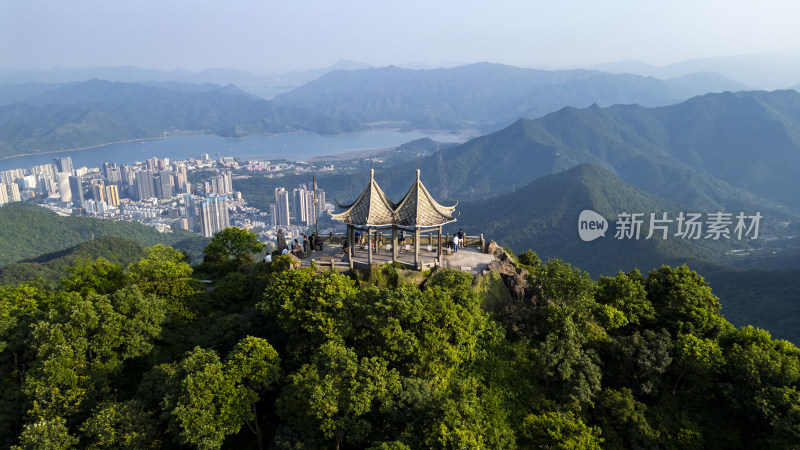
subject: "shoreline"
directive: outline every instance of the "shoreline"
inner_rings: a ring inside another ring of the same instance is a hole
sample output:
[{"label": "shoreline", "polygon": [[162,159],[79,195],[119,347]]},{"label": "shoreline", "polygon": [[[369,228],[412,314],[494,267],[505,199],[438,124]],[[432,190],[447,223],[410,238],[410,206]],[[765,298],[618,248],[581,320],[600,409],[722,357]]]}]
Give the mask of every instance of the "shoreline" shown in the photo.
[{"label": "shoreline", "polygon": [[[331,138],[353,136],[374,132],[401,133],[418,133],[442,142],[452,142],[461,143],[469,140],[472,133],[462,130],[406,130],[399,128],[375,128],[365,130],[326,135],[309,131],[293,131],[281,133],[262,133],[239,137],[226,137],[211,133],[204,133],[200,132],[192,133],[169,134],[165,136],[160,136],[123,140],[81,147],[37,152],[28,152],[21,154],[0,157],[0,163],[7,164],[14,164],[14,160],[35,157],[44,157],[67,153],[80,152],[86,150],[95,150],[118,145],[163,141],[173,138],[190,137],[202,137],[217,138],[224,141],[239,142],[256,138],[267,138],[296,135],[316,135]],[[353,150],[344,150],[341,154],[335,150],[329,154],[309,156],[287,155],[286,159],[301,162],[311,162],[340,161],[373,156],[390,150],[396,147],[378,143],[376,147],[372,148]],[[251,157],[246,155],[240,155],[241,159]],[[252,155],[257,158],[263,158],[263,155]]]}]

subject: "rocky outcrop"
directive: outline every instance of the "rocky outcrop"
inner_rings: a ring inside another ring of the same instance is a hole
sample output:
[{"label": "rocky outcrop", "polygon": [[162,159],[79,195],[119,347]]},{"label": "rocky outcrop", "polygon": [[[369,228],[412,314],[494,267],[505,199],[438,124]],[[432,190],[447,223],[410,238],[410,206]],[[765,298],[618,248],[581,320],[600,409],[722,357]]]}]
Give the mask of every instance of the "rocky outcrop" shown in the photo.
[{"label": "rocky outcrop", "polygon": [[531,301],[535,295],[535,289],[528,281],[528,277],[529,273],[526,269],[516,266],[511,256],[502,248],[495,241],[491,240],[487,245],[486,252],[494,256],[495,259],[489,264],[488,269],[484,271],[484,275],[490,272],[495,272],[499,274],[510,293],[513,302],[518,302]]}]

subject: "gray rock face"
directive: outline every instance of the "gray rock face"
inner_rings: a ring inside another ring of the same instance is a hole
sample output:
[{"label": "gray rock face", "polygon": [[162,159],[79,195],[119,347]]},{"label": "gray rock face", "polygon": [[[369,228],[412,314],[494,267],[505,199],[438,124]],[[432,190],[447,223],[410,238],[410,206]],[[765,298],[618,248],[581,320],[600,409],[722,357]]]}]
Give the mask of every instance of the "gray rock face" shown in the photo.
[{"label": "gray rock face", "polygon": [[487,245],[487,253],[492,254],[496,259],[489,264],[488,271],[497,272],[501,277],[504,283],[508,289],[514,302],[522,302],[535,300],[535,289],[530,284],[527,279],[529,272],[523,268],[516,267],[511,256],[501,247],[491,239]]}]

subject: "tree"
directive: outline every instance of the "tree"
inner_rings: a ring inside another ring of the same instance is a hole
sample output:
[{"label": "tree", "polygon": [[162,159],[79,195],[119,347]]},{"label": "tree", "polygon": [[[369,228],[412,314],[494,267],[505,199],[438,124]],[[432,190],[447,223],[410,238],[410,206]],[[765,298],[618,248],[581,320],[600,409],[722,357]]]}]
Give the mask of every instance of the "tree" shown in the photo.
[{"label": "tree", "polygon": [[257,235],[247,230],[236,227],[230,227],[214,234],[210,242],[204,249],[205,255],[204,262],[215,264],[219,264],[226,263],[231,260],[235,261],[236,265],[240,265],[254,262],[252,254],[261,252],[264,246],[258,239]]},{"label": "tree", "polygon": [[645,324],[654,320],[655,312],[652,304],[647,298],[644,280],[639,271],[635,270],[627,274],[620,271],[616,277],[607,277],[601,276],[596,285],[595,302],[610,306],[622,312],[625,316],[627,323],[635,325]]},{"label": "tree", "polygon": [[560,330],[549,333],[542,342],[537,343],[534,358],[535,364],[534,368],[535,372],[544,383],[546,391],[559,403],[564,403],[575,409],[580,409],[589,402],[596,391],[600,389],[600,383],[602,374],[599,366],[600,360],[594,349],[584,347],[586,339],[572,322],[571,318],[566,318],[564,327]]},{"label": "tree", "polygon": [[658,332],[651,330],[635,331],[628,336],[621,336],[614,338],[606,349],[604,361],[606,370],[604,372],[604,383],[615,388],[629,388],[637,395],[650,395],[654,396],[659,393],[663,381],[663,376],[670,366],[673,360],[672,356],[673,342],[669,332],[663,329]]},{"label": "tree", "polygon": [[601,449],[600,445],[603,441],[600,428],[594,427],[589,427],[579,418],[568,412],[548,412],[538,415],[531,414],[524,419],[520,442],[523,447],[530,448],[567,449]]},{"label": "tree", "polygon": [[654,448],[657,442],[658,434],[648,423],[645,414],[647,406],[635,399],[630,389],[624,388],[618,390],[605,388],[595,398],[592,413],[596,423],[600,425],[605,443],[608,448]]},{"label": "tree", "polygon": [[268,279],[268,285],[264,292],[264,300],[256,306],[274,320],[285,332],[292,352],[308,357],[312,351],[327,340],[335,340],[342,341],[350,332],[352,324],[348,315],[358,290],[353,280],[341,274],[329,271],[317,274],[310,268],[272,273]]},{"label": "tree", "polygon": [[104,294],[110,294],[122,288],[126,283],[124,268],[121,264],[113,264],[104,258],[98,258],[94,260],[83,258],[77,258],[71,267],[67,267],[68,276],[60,280],[60,285],[63,290],[79,292],[84,296],[89,293]]},{"label": "tree", "polygon": [[145,410],[137,399],[124,402],[105,401],[98,405],[91,416],[81,425],[81,431],[87,442],[83,442],[85,447],[91,449],[106,449],[110,448],[121,449],[155,449],[160,448],[162,443],[159,436],[155,420],[151,412]]},{"label": "tree", "polygon": [[648,297],[656,311],[658,323],[657,327],[663,326],[674,335],[681,333],[690,333],[702,337],[715,337],[724,331],[730,330],[732,326],[720,316],[721,306],[719,300],[711,291],[702,276],[689,269],[686,265],[675,268],[665,266],[650,272],[645,282]]},{"label": "tree", "polygon": [[263,338],[247,337],[238,343],[223,364],[215,351],[196,348],[187,355],[182,362],[177,376],[181,377],[177,391],[167,397],[164,402],[178,426],[181,439],[202,449],[219,449],[227,435],[237,433],[245,423],[257,437],[259,448],[262,448],[262,437],[255,405],[260,393],[277,380],[280,362],[277,352]]},{"label": "tree", "polygon": [[387,405],[401,389],[399,377],[396,371],[387,369],[387,363],[376,357],[358,359],[354,351],[335,341],[329,341],[321,346],[310,362],[291,374],[276,403],[279,416],[310,439],[314,438],[331,443],[338,449],[341,443],[358,444],[369,440],[372,428],[367,415],[383,405]]},{"label": "tree", "polygon": [[157,245],[153,247],[145,249],[145,257],[141,260],[128,266],[128,273],[133,283],[137,285],[146,294],[152,293],[164,299],[172,321],[185,322],[194,319],[196,314],[191,303],[194,297],[203,291],[201,282],[192,277],[192,269],[187,262],[187,256],[167,246]]},{"label": "tree", "polygon": [[154,338],[159,335],[165,315],[163,301],[152,295],[143,295],[136,286],[129,286],[109,295],[90,294],[85,298],[75,292],[59,292],[50,303],[47,315],[32,325],[28,344],[37,357],[24,377],[23,391],[33,404],[30,413],[33,419],[27,429],[39,423],[53,425],[61,418],[67,420],[90,411],[97,399],[109,393],[110,378],[120,372],[125,361],[144,355],[152,349]]},{"label": "tree", "polygon": [[533,250],[529,249],[524,252],[517,255],[518,260],[520,264],[528,266],[534,268],[541,264],[541,259]]}]

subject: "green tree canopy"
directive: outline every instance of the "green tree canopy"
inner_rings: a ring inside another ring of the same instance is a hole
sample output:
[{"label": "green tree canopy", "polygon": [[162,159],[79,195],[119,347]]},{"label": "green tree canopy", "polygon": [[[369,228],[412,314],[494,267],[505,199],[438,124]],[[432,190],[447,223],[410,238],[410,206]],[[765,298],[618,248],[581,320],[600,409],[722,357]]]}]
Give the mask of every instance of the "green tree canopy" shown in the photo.
[{"label": "green tree canopy", "polygon": [[238,265],[254,262],[253,253],[259,253],[265,246],[259,241],[257,235],[247,230],[236,227],[230,227],[214,234],[211,240],[204,250],[205,254],[204,262],[215,264],[225,263],[232,260]]}]

